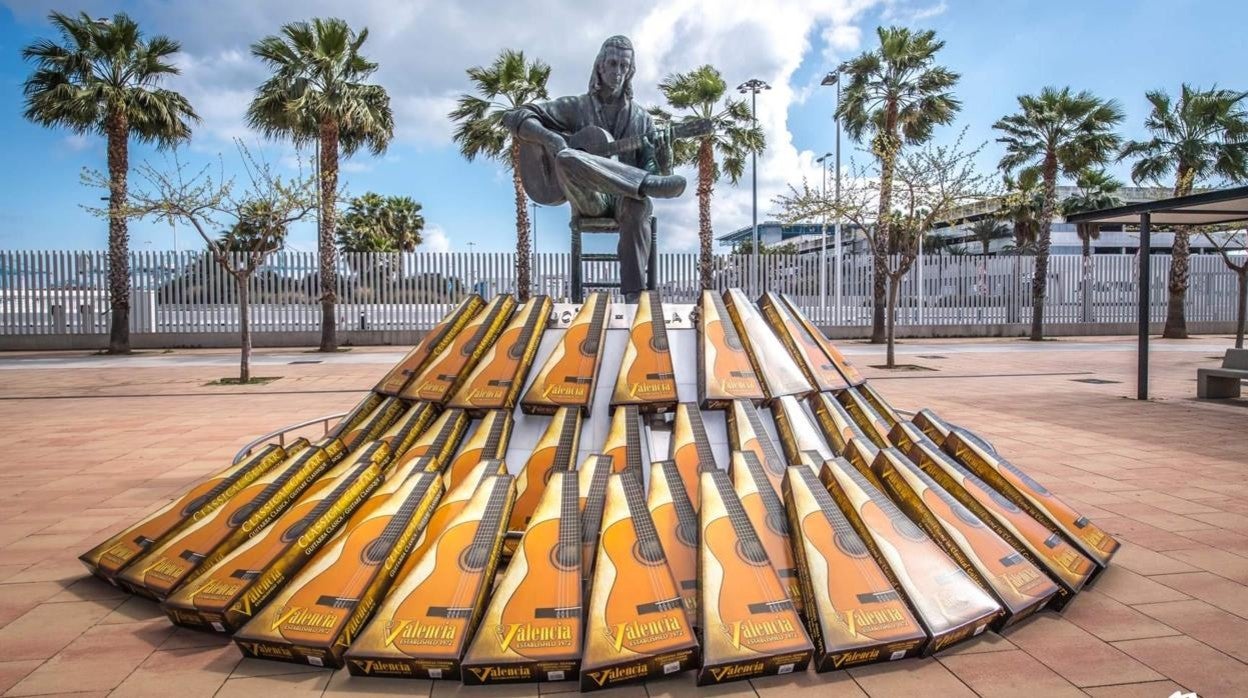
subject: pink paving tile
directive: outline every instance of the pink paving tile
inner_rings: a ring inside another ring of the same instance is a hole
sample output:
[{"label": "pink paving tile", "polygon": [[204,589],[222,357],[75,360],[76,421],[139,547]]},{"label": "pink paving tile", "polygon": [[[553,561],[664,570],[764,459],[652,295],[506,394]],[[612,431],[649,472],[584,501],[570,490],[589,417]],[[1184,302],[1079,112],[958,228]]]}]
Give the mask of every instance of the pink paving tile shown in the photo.
[{"label": "pink paving tile", "polygon": [[749,682],[760,698],[788,698],[815,691],[821,696],[830,696],[836,698],[863,698],[867,696],[847,672],[841,671],[818,674],[812,671],[754,679]]},{"label": "pink paving tile", "polygon": [[157,622],[124,626],[98,626],[87,631],[43,664],[9,691],[9,696],[23,696],[59,692],[111,690],[119,684],[156,649],[173,630],[168,624]]},{"label": "pink paving tile", "polygon": [[0,695],[24,678],[37,668],[42,662],[42,660],[23,660],[19,661],[6,661],[0,662]]},{"label": "pink paving tile", "polygon": [[1158,575],[1152,579],[1167,586],[1204,601],[1221,609],[1248,620],[1248,587],[1208,572],[1193,572],[1193,573]]},{"label": "pink paving tile", "polygon": [[1139,603],[1160,602],[1187,599],[1187,595],[1129,570],[1116,563],[1112,563],[1097,579],[1092,588],[1102,594],[1128,605]]},{"label": "pink paving tile", "polygon": [[433,681],[401,680],[352,676],[348,671],[337,671],[332,676],[324,692],[325,696],[347,695],[352,696],[428,696],[432,689]]},{"label": "pink paving tile", "polygon": [[177,695],[192,698],[196,696],[212,697],[227,680],[231,671],[242,658],[231,647],[155,651],[150,655],[118,685],[111,695],[114,698],[150,696],[154,698],[169,695],[170,687],[176,687]]},{"label": "pink paving tile", "polygon": [[1095,590],[1083,591],[1064,611],[1062,617],[1106,642],[1181,634],[1177,630]]},{"label": "pink paving tile", "polygon": [[1007,639],[1078,687],[1149,681],[1165,678],[1070,622],[1051,614],[1044,614],[1003,633]]},{"label": "pink paving tile", "polygon": [[[1145,576],[1198,571],[1196,567],[1133,543],[1122,541],[1122,545],[1113,560],[1113,564]],[[1190,541],[1185,545],[1176,547],[1190,547]]]},{"label": "pink paving tile", "polygon": [[1138,611],[1154,618],[1243,662],[1248,662],[1248,621],[1198,600],[1182,601],[1151,604],[1142,604],[1136,607]]},{"label": "pink paving tile", "polygon": [[1170,681],[1124,684],[1114,686],[1092,687],[1084,689],[1087,693],[1095,698],[1167,698],[1177,691],[1184,692],[1184,688]]},{"label": "pink paving tile", "polygon": [[850,669],[849,673],[863,690],[870,696],[912,695],[971,696],[976,695],[964,683],[934,658],[911,659]]},{"label": "pink paving tile", "polygon": [[1012,651],[941,657],[940,662],[963,682],[980,695],[1002,698],[1031,698],[1037,695],[1049,697],[1080,696],[1084,695],[1079,689],[1023,651]]},{"label": "pink paving tile", "polygon": [[108,606],[103,606],[98,602],[70,602],[72,603],[41,604],[0,629],[0,657],[10,660],[27,659],[45,659],[52,656],[81,635],[111,611]]},{"label": "pink paving tile", "polygon": [[1114,643],[1116,647],[1162,673],[1170,679],[1203,697],[1230,696],[1242,696],[1244,687],[1248,685],[1248,666],[1190,637],[1178,636],[1174,637],[1131,640]]},{"label": "pink paving tile", "polygon": [[1167,555],[1197,567],[1242,584],[1248,584],[1248,558],[1243,557],[1214,547],[1202,546],[1189,549],[1167,551]]}]

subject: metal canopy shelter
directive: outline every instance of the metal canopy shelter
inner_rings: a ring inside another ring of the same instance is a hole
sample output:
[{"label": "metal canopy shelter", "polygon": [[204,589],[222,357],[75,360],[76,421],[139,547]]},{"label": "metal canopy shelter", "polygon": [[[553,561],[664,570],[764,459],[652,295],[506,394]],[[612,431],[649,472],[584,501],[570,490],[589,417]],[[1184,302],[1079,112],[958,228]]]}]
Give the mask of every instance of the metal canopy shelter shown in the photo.
[{"label": "metal canopy shelter", "polygon": [[1248,187],[1237,187],[1197,194],[1068,215],[1065,220],[1069,223],[1089,223],[1139,225],[1140,241],[1137,378],[1137,399],[1144,400],[1148,399],[1149,303],[1151,288],[1150,237],[1152,225],[1176,226],[1185,225],[1215,225],[1248,221]]}]

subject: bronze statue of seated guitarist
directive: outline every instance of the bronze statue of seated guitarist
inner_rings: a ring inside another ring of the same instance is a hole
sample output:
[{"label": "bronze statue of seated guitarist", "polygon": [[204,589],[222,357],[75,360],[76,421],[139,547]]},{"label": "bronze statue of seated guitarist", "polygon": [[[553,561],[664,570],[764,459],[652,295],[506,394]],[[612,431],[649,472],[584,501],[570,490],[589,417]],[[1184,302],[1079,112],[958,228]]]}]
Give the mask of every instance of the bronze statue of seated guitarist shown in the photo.
[{"label": "bronze statue of seated guitarist", "polygon": [[614,218],[620,229],[618,252],[621,265],[621,291],[628,302],[636,302],[638,293],[644,289],[651,237],[650,224],[652,209],[650,197],[675,198],[684,193],[686,178],[671,174],[672,158],[671,138],[682,136],[681,132],[658,128],[644,108],[633,101],[632,80],[635,73],[634,54],[630,39],[616,35],[606,40],[598,54],[587,93],[519,107],[505,116],[504,123],[521,142],[521,178],[527,193],[537,203],[553,205],[569,202],[576,216],[587,218]]}]

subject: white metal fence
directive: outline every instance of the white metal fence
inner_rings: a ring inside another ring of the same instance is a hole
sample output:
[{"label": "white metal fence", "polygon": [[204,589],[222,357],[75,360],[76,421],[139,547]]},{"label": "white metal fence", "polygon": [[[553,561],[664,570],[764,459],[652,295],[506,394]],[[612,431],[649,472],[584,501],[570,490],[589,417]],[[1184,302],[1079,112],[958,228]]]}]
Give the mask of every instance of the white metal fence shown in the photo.
[{"label": "white metal fence", "polygon": [[[473,291],[486,295],[515,290],[515,260],[510,253],[412,253],[404,254],[344,254],[339,256],[338,315],[341,330],[416,330],[429,328],[465,293]],[[100,251],[0,251],[0,335],[95,334],[108,333],[107,253]],[[897,323],[904,325],[972,325],[1030,321],[1034,258],[928,255],[901,281]],[[236,332],[239,318],[234,282],[205,252],[131,252],[132,283],[131,331],[159,333]],[[753,296],[765,289],[788,293],[820,324],[866,325],[871,323],[872,262],[868,256],[847,257],[840,273],[829,258],[826,299],[820,299],[817,256],[763,255],[760,288],[750,287],[751,256],[716,256],[714,279],[717,288],[741,287]],[[1055,256],[1050,259],[1046,322],[1134,323],[1139,258],[1131,255],[1094,255],[1091,260],[1085,292],[1083,257]],[[286,251],[272,254],[250,283],[252,328],[256,332],[316,331],[320,322],[318,263],[315,253]],[[1193,255],[1187,309],[1189,321],[1234,321],[1236,278],[1215,255]],[[665,302],[694,303],[699,290],[696,254],[659,254],[657,278]],[[533,279],[538,291],[559,299],[569,296],[568,253],[542,253],[534,259]],[[1152,320],[1165,320],[1169,255],[1155,255],[1152,260]],[[618,271],[613,263],[586,262],[586,286],[615,279]],[[841,303],[835,303],[839,277]]]}]

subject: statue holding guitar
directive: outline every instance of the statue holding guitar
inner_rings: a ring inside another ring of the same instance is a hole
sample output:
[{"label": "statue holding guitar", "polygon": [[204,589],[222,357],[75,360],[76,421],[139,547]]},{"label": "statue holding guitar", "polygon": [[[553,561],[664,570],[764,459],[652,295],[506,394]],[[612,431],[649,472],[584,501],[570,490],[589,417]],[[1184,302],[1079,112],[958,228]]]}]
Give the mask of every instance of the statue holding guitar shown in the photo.
[{"label": "statue holding guitar", "polygon": [[633,45],[627,37],[615,36],[605,40],[595,62],[587,93],[522,106],[509,113],[503,122],[520,141],[520,171],[525,190],[533,201],[547,205],[570,203],[574,215],[584,218],[614,218],[620,229],[618,252],[621,265],[621,291],[628,302],[636,302],[638,293],[644,289],[650,244],[651,197],[675,198],[684,193],[686,178],[670,173],[673,164],[672,139],[708,135],[712,125],[704,120],[683,122],[671,127],[658,127],[644,108],[633,100],[632,79],[635,73]]}]

